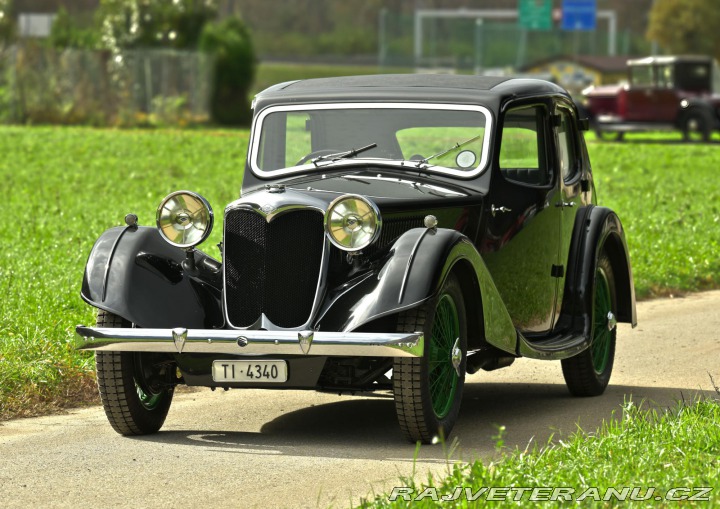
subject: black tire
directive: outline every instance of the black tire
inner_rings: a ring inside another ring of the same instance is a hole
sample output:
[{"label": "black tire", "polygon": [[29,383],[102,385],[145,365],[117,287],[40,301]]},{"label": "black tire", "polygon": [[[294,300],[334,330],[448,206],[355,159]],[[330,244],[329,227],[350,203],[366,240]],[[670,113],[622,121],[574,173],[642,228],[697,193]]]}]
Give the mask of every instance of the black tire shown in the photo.
[{"label": "black tire", "polygon": [[[175,369],[170,358],[159,354],[128,352],[96,352],[97,381],[102,402],[107,418],[114,429],[121,435],[141,435],[155,433],[162,427],[170,407],[174,391],[173,380]],[[102,310],[98,312],[97,327],[132,327],[131,323],[116,315]]]},{"label": "black tire", "polygon": [[[393,370],[393,386],[395,405],[400,427],[406,438],[412,442],[432,443],[435,438],[448,438],[457,419],[461,402],[466,370],[467,342],[467,320],[463,297],[459,282],[454,274],[450,274],[438,295],[424,306],[401,313],[398,318],[397,331],[402,332],[423,332],[425,340],[425,349],[423,357],[395,358]],[[453,362],[453,353],[458,363],[457,370]]]},{"label": "black tire", "polygon": [[[563,374],[569,391],[575,396],[596,396],[602,394],[608,385],[613,368],[617,329],[614,317],[616,310],[616,292],[613,271],[609,259],[606,254],[602,252],[597,264],[595,275],[593,294],[593,325],[591,346],[576,356],[561,361]],[[607,315],[612,312],[612,316]]]},{"label": "black tire", "polygon": [[682,124],[683,140],[687,142],[699,142],[697,141],[707,142],[710,140],[712,124],[712,118],[707,112],[697,109],[687,113],[683,120]]}]

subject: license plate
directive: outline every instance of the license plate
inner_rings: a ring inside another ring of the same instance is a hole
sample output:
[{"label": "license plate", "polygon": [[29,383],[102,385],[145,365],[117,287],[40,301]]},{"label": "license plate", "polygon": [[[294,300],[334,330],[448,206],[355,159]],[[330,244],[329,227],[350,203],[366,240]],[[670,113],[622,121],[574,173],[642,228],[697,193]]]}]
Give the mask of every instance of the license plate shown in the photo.
[{"label": "license plate", "polygon": [[287,363],[283,360],[217,360],[213,362],[212,374],[214,382],[228,382],[279,383],[287,381]]}]

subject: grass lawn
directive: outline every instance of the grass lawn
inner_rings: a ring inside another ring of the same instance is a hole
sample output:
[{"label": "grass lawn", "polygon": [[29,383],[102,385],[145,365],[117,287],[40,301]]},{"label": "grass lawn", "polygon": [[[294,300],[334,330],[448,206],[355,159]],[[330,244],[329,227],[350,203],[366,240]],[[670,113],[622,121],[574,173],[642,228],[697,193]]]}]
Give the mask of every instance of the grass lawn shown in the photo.
[{"label": "grass lawn", "polygon": [[[136,212],[142,225],[153,225],[155,209],[161,198],[176,189],[193,189],[208,198],[220,219],[224,205],[238,196],[248,136],[247,131],[106,130],[81,128],[0,127],[0,171],[4,200],[0,247],[0,419],[46,412],[51,409],[96,400],[93,354],[77,352],[71,347],[76,323],[93,324],[95,312],[78,297],[85,261],[95,239],[104,229],[121,224],[126,212]],[[668,138],[632,137],[625,143],[598,143],[590,137],[589,145],[600,203],[617,210],[627,230],[638,297],[648,297],[720,287],[720,179],[720,151],[718,145],[667,143]],[[453,467],[445,479],[431,480],[421,486],[404,481],[418,496],[428,485],[436,488],[439,496],[452,495],[456,486],[469,487],[474,494],[482,486],[564,486],[585,487],[654,486],[661,491],[676,486],[720,486],[718,458],[720,411],[717,402],[706,401],[666,415],[649,415],[627,405],[623,422],[609,421],[593,438],[581,431],[567,442],[553,443],[539,450],[510,452],[495,464],[476,463]],[[403,507],[410,502],[388,503],[387,494],[363,503],[363,507]],[[220,220],[205,248],[215,256],[222,229]],[[418,505],[430,508],[439,504],[426,496]],[[590,506],[607,504],[595,501]]]},{"label": "grass lawn", "polygon": [[[93,360],[91,354],[75,352],[71,347],[76,323],[93,324],[94,311],[78,297],[85,261],[95,239],[104,229],[121,224],[126,212],[135,212],[142,224],[153,225],[155,209],[161,198],[175,189],[193,189],[208,198],[220,219],[224,205],[238,196],[248,136],[247,131],[174,130],[109,130],[82,128],[0,127],[0,171],[4,200],[0,241],[0,376],[0,418],[31,414],[48,404],[71,404],[93,392]],[[720,183],[716,174],[720,165],[718,145],[659,143],[656,138],[631,140],[622,144],[589,142],[600,203],[617,210],[627,229],[638,296],[642,297],[720,287]],[[220,220],[205,249],[217,256],[215,245],[221,238]]]},{"label": "grass lawn", "polygon": [[[429,479],[423,484],[411,479],[399,479],[397,485],[409,488],[404,491],[395,490],[395,500],[390,500],[392,491],[361,502],[360,507],[367,509],[414,507],[420,508],[443,507],[479,507],[492,500],[493,507],[558,507],[569,506],[574,502],[584,507],[613,507],[619,504],[618,500],[635,500],[635,507],[653,507],[679,504],[683,506],[706,507],[716,506],[720,481],[720,464],[717,453],[720,443],[720,403],[709,399],[682,406],[668,413],[643,410],[629,401],[624,405],[622,419],[605,422],[596,433],[577,432],[566,441],[552,441],[543,447],[508,452],[496,462],[449,465],[446,478]],[[502,446],[501,430],[496,444]]]}]

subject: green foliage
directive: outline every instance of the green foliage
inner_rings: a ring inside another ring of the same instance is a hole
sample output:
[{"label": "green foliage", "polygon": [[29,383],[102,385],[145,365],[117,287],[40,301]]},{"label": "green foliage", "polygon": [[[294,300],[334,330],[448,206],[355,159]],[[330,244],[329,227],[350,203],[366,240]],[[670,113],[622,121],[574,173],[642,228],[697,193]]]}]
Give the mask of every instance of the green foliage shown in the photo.
[{"label": "green foliage", "polygon": [[100,32],[94,27],[85,27],[79,24],[74,17],[70,16],[68,12],[64,7],[60,7],[54,20],[52,25],[50,34],[47,41],[50,46],[54,48],[73,48],[94,49],[100,46]]},{"label": "green foliage", "polygon": [[193,49],[197,48],[201,32],[205,24],[217,16],[216,0],[155,0],[151,2],[144,0],[101,0],[100,11],[101,15],[104,45],[113,50],[136,48],[151,48],[156,47],[180,49]]},{"label": "green foliage", "polygon": [[720,24],[720,11],[716,0],[655,0],[650,13],[647,38],[656,41],[669,51],[678,54],[686,53],[712,55],[720,59],[720,32],[716,29]]},{"label": "green foliage", "polygon": [[[403,479],[397,484],[414,488],[415,497],[429,486],[437,488],[438,496],[451,495],[457,487],[467,487],[473,494],[482,488],[495,487],[569,487],[578,495],[591,488],[597,488],[601,497],[608,488],[642,487],[641,498],[652,486],[654,495],[641,507],[649,507],[672,487],[720,487],[720,463],[716,454],[720,447],[720,428],[716,425],[720,417],[720,404],[717,400],[703,399],[690,404],[682,404],[669,412],[644,409],[630,401],[623,404],[622,420],[607,420],[595,434],[580,430],[568,439],[549,443],[544,447],[513,451],[496,462],[485,463],[478,461],[465,465],[456,465],[446,478],[430,479],[425,483],[419,483],[413,479]],[[430,497],[414,502],[388,501],[388,493],[360,503],[362,508],[445,507],[453,502],[433,501]],[[529,503],[527,492],[521,502],[509,500],[494,503],[492,507],[517,507]],[[582,502],[583,507],[613,507],[613,502],[596,501],[591,495]],[[549,502],[534,502],[532,507],[558,507],[563,505],[556,500]],[[698,506],[708,503],[685,500],[683,505]],[[481,496],[475,504],[483,504],[486,500]],[[714,500],[717,494],[713,492],[709,495]]]},{"label": "green foliage", "polygon": [[225,125],[249,125],[252,115],[248,98],[254,80],[257,63],[250,34],[241,19],[237,17],[229,17],[217,23],[207,24],[203,31],[200,42],[200,49],[212,55],[215,61],[210,111],[214,122]]}]

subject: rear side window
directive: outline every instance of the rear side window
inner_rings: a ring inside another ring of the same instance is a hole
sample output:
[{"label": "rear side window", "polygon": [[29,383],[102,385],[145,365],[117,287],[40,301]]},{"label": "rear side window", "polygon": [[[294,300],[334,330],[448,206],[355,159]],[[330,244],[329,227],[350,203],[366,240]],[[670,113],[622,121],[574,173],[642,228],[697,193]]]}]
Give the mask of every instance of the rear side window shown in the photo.
[{"label": "rear side window", "polygon": [[537,105],[512,109],[506,113],[504,120],[499,158],[499,164],[501,172],[506,179],[517,182],[541,186],[549,184],[551,180],[546,163],[544,148],[544,119],[546,115],[546,110],[544,106]]}]

